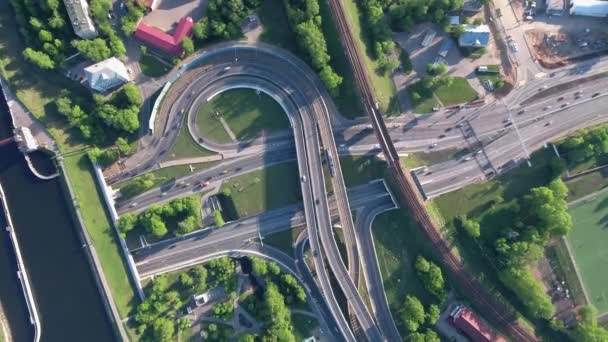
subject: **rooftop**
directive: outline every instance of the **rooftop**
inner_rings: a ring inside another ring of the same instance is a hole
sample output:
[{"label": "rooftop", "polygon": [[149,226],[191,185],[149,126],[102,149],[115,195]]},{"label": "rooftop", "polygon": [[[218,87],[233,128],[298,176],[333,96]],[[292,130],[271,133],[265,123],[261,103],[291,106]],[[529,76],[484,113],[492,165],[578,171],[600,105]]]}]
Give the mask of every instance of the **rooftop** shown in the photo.
[{"label": "rooftop", "polygon": [[479,26],[471,25],[465,25],[465,31],[459,38],[459,45],[466,47],[484,47],[488,45],[490,37],[490,31],[488,25],[477,25]]},{"label": "rooftop", "polygon": [[76,35],[84,39],[88,39],[96,37],[97,33],[92,21],[88,13],[88,5],[86,0],[63,0],[64,4],[68,13],[69,18]]},{"label": "rooftop", "polygon": [[452,321],[455,326],[466,334],[474,342],[506,342],[503,338],[499,336],[483,322],[477,318],[475,314],[470,310],[461,306],[452,316]]},{"label": "rooftop", "polygon": [[104,92],[123,83],[130,81],[130,77],[126,67],[121,61],[114,57],[113,57],[92,65],[84,69],[85,75],[89,85],[93,89],[102,92]]},{"label": "rooftop", "polygon": [[142,22],[139,24],[135,33],[135,38],[140,40],[164,51],[174,56],[178,56],[182,54],[182,48],[181,44],[183,39],[190,34],[193,26],[193,21],[191,17],[188,16],[181,19],[178,23],[174,31],[173,36],[157,28]]}]

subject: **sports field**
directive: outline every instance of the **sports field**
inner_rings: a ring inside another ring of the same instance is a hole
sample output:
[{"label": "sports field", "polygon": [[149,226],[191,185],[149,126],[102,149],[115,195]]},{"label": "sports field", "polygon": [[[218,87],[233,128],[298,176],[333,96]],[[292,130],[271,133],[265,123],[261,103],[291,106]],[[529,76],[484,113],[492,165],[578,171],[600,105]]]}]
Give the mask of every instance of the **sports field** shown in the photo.
[{"label": "sports field", "polygon": [[600,314],[608,312],[608,267],[608,191],[595,198],[579,202],[569,208],[573,221],[573,229],[568,236],[568,240],[590,300],[598,310]]}]

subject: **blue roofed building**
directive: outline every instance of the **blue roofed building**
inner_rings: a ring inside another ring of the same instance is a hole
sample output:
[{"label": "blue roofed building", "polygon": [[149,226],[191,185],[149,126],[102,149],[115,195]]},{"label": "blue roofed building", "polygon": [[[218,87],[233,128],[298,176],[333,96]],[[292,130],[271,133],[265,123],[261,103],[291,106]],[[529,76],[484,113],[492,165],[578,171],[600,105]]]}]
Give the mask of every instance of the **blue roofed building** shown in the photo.
[{"label": "blue roofed building", "polygon": [[464,47],[480,48],[488,45],[490,38],[490,28],[486,25],[477,25],[479,26],[471,25],[466,25],[464,33],[458,38],[459,46]]}]

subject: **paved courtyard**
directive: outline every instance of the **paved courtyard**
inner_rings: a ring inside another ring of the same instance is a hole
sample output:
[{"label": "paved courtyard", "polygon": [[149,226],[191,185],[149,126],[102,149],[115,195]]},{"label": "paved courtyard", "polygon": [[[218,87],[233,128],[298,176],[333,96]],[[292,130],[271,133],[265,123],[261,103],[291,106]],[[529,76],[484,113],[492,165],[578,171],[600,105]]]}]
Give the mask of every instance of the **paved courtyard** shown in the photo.
[{"label": "paved courtyard", "polygon": [[148,24],[165,31],[171,31],[180,19],[186,16],[190,16],[196,21],[203,17],[206,5],[206,0],[159,0],[159,4],[157,8],[144,17],[143,21]]}]

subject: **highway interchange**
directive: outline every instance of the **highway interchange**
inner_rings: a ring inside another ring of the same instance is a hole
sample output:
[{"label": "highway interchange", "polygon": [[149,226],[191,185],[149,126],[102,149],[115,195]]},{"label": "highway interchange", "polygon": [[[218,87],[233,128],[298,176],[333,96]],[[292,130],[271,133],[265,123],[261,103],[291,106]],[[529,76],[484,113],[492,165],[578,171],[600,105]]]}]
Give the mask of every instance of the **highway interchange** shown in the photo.
[{"label": "highway interchange", "polygon": [[[230,42],[205,51],[187,69],[182,69],[165,99],[148,142],[136,155],[125,162],[125,169],[121,174],[109,178],[111,184],[154,169],[176,139],[186,114],[188,127],[195,127],[196,110],[211,96],[234,87],[254,88],[269,94],[282,105],[289,118],[293,132],[251,141],[223,145],[206,140],[193,128],[188,131],[203,147],[223,154],[225,159],[220,165],[188,175],[168,188],[154,189],[127,201],[118,201],[118,213],[141,211],[152,204],[191,194],[197,181],[209,181],[215,186],[225,179],[273,164],[297,159],[301,180],[303,207],[291,207],[234,222],[219,230],[205,230],[178,241],[170,241],[133,251],[140,275],[144,277],[186,266],[222,251],[258,249],[257,237],[294,226],[306,226],[322,298],[315,300],[322,303],[339,333],[334,338],[352,340],[361,333],[370,341],[400,339],[388,309],[371,236],[371,223],[376,213],[394,208],[395,202],[380,191],[377,197],[370,197],[368,205],[354,192],[346,193],[337,154],[378,152],[377,142],[366,120],[350,122],[340,116],[314,74],[298,59],[278,49],[264,45],[252,46]],[[549,141],[581,127],[602,121],[608,98],[594,89],[604,89],[608,79],[602,77],[586,83],[572,81],[606,71],[606,63],[600,60],[582,72],[580,66],[558,70],[551,76],[529,81],[509,94],[503,101],[470,108],[455,108],[421,118],[399,118],[387,120],[389,131],[400,153],[459,148],[470,144],[470,153],[457,160],[449,160],[417,170],[414,174],[427,199],[494,176]],[[352,331],[334,296],[325,266],[332,270],[348,301],[350,310],[363,328],[358,332]],[[322,167],[327,149],[336,166],[335,176],[330,178],[336,197],[330,201],[326,192]],[[331,229],[337,217],[346,235],[348,267],[342,261]],[[373,316],[361,299],[356,284],[359,264],[363,266],[363,273],[370,297]],[[350,214],[353,209],[365,213],[354,223]],[[524,100],[535,95],[539,98],[523,106]]]}]

